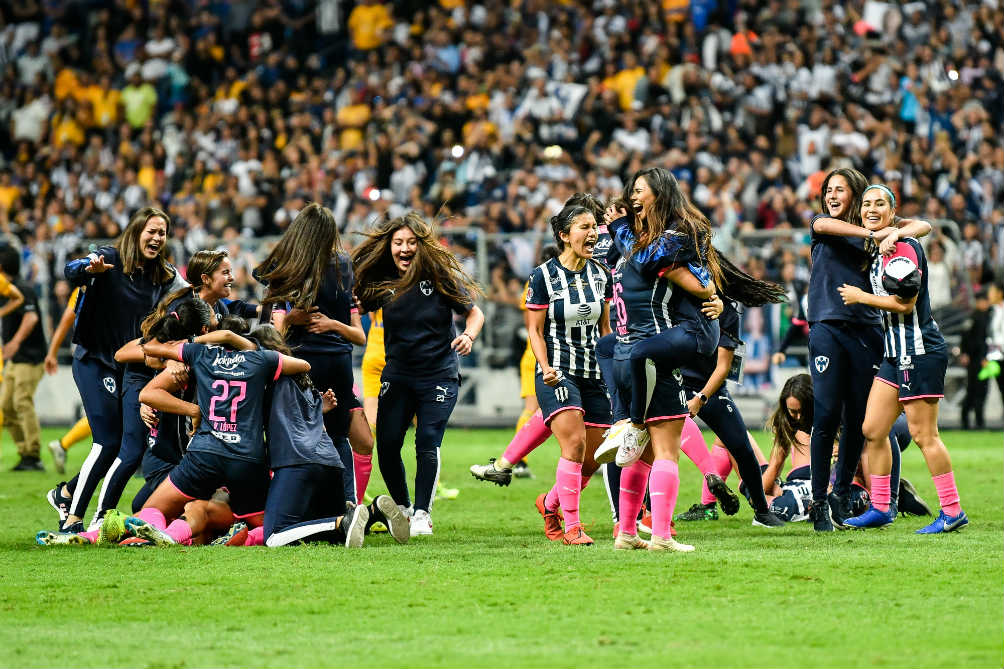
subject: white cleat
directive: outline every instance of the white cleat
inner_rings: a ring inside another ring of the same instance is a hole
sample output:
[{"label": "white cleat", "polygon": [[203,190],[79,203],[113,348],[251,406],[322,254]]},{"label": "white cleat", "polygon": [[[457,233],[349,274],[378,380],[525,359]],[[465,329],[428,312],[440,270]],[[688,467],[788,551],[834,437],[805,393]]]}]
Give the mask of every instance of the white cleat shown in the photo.
[{"label": "white cleat", "polygon": [[640,459],[646,448],[650,439],[647,429],[639,429],[630,424],[624,434],[623,440],[616,453],[615,458],[616,465],[623,468],[632,465]]},{"label": "white cleat", "polygon": [[594,459],[599,464],[605,464],[614,461],[618,448],[622,443],[625,431],[632,426],[628,420],[614,425],[609,429],[603,442],[599,445],[594,453]]},{"label": "white cleat", "polygon": [[394,503],[393,499],[387,495],[379,495],[374,501],[375,506],[383,515],[386,520],[386,525],[390,534],[397,542],[402,544],[407,543],[410,537],[409,519],[405,514],[401,507]]},{"label": "white cleat", "polygon": [[425,535],[433,535],[433,530],[431,518],[428,512],[424,510],[416,510],[410,522],[410,537]]},{"label": "white cleat", "polygon": [[649,550],[654,551],[694,552],[694,546],[680,543],[671,537],[665,538],[653,535],[648,547]]},{"label": "white cleat", "polygon": [[344,544],[346,548],[361,548],[363,545],[366,526],[369,519],[369,513],[368,508],[364,505],[357,505],[347,512],[342,519],[342,529],[345,535],[345,540]]},{"label": "white cleat", "polygon": [[59,440],[53,440],[49,442],[48,447],[51,453],[56,471],[61,474],[65,473],[66,453]]},{"label": "white cleat", "polygon": [[642,550],[649,549],[649,542],[642,539],[636,534],[627,534],[621,531],[617,536],[614,542],[614,550]]}]

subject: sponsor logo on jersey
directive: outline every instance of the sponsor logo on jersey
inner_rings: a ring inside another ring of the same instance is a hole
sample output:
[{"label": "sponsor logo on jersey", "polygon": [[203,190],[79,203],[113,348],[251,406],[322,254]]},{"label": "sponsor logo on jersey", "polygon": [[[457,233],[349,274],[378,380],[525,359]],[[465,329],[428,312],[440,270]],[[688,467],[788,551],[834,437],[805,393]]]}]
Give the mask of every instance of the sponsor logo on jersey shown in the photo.
[{"label": "sponsor logo on jersey", "polygon": [[241,353],[218,353],[212,363],[212,367],[217,367],[224,370],[231,371],[246,360],[245,356]]},{"label": "sponsor logo on jersey", "polygon": [[826,356],[816,356],[814,360],[814,366],[818,373],[824,373],[828,367],[829,363],[829,358]]},{"label": "sponsor logo on jersey", "polygon": [[448,396],[449,388],[437,385],[436,388],[437,393],[435,401],[441,403],[445,402]]}]

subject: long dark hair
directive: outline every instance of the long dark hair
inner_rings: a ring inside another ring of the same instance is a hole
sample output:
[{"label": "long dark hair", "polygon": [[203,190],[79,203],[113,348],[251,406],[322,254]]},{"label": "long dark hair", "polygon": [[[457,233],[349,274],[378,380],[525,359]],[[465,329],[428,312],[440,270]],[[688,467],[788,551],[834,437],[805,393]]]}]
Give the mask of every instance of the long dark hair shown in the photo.
[{"label": "long dark hair", "polygon": [[294,307],[307,308],[314,303],[326,270],[333,254],[341,250],[337,226],[332,211],[317,203],[311,203],[300,211],[275,247],[254,271],[256,278],[268,286],[262,306],[289,301]]},{"label": "long dark hair", "polygon": [[828,209],[826,205],[826,189],[831,178],[835,176],[843,176],[852,192],[852,199],[843,220],[858,226],[862,225],[860,214],[862,195],[869,185],[868,181],[862,173],[852,168],[841,167],[831,170],[827,175],[822,183],[819,198],[821,212],[828,216]]},{"label": "long dark hair", "polygon": [[549,222],[557,248],[562,252],[565,247],[565,242],[561,239],[561,234],[568,234],[575,218],[583,214],[592,214],[591,210],[582,205],[566,204],[559,213],[549,219]]},{"label": "long dark hair", "polygon": [[160,247],[157,257],[148,261],[143,255],[139,243],[140,237],[147,223],[151,218],[160,217],[165,221],[167,233],[170,236],[171,226],[171,219],[166,213],[159,209],[152,207],[145,207],[138,210],[131,218],[128,224],[118,239],[115,245],[122,263],[122,274],[130,275],[145,268],[150,269],[150,280],[157,285],[162,285],[171,282],[175,276],[175,271],[167,259],[168,250],[168,244],[164,244]]},{"label": "long dark hair", "polygon": [[207,302],[197,297],[193,297],[180,303],[169,313],[165,313],[166,309],[153,312],[140,324],[143,341],[150,341],[154,339],[161,342],[175,341],[198,335],[210,327],[213,315],[212,309]]},{"label": "long dark hair", "polygon": [[584,207],[590,211],[599,225],[604,219],[605,208],[603,202],[598,198],[590,193],[580,192],[575,192],[565,203],[564,207],[573,206],[579,206]]},{"label": "long dark hair", "polygon": [[749,307],[762,306],[769,303],[784,303],[789,299],[783,287],[776,283],[753,278],[737,267],[724,255],[718,254],[719,263],[722,271],[721,292],[726,296]]},{"label": "long dark hair", "polygon": [[[802,373],[790,377],[785,383],[780,393],[777,405],[767,420],[766,428],[773,434],[774,448],[780,448],[787,458],[795,441],[795,433],[800,430],[808,432],[811,428],[813,421],[813,404],[814,398],[812,380],[809,374]],[[801,405],[800,422],[796,424],[788,413],[786,401],[790,396],[798,400]]]},{"label": "long dark hair", "polygon": [[[356,283],[356,294],[364,311],[373,311],[383,306],[391,299],[402,296],[423,280],[431,281],[435,290],[450,300],[463,304],[472,304],[481,291],[476,282],[466,274],[456,257],[435,238],[433,227],[413,210],[404,216],[382,222],[356,247],[352,254]],[[396,231],[408,227],[418,239],[416,253],[404,275],[400,275],[391,255],[390,242]]]}]

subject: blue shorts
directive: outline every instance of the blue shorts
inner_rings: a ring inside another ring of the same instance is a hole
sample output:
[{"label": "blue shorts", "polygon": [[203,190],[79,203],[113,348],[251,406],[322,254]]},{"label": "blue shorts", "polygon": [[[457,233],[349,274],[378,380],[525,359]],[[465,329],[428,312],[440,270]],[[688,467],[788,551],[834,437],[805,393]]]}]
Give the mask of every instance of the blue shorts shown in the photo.
[{"label": "blue shorts", "polygon": [[[646,368],[648,372],[649,399],[645,417],[645,423],[684,418],[690,414],[686,401],[686,392],[682,385],[682,374],[677,370],[669,369],[656,363],[649,362]],[[614,373],[619,402],[623,413],[617,418],[626,418],[630,415],[626,408],[632,405],[632,375],[631,360],[618,355],[614,362]]]},{"label": "blue shorts", "polygon": [[576,409],[582,413],[584,422],[587,427],[609,427],[611,423],[611,403],[602,380],[564,374],[556,386],[549,386],[543,382],[541,372],[535,374],[535,386],[537,398],[545,424],[549,425],[554,416],[563,411]]},{"label": "blue shorts", "polygon": [[192,499],[210,500],[218,488],[226,487],[230,495],[230,506],[235,516],[245,517],[264,512],[269,485],[268,470],[264,464],[229,457],[213,453],[189,450],[168,476],[171,483],[181,494]]},{"label": "blue shorts", "polygon": [[897,358],[884,358],[875,378],[898,389],[900,402],[924,398],[943,398],[946,372],[948,363],[948,357],[946,351],[936,351],[920,355]]}]

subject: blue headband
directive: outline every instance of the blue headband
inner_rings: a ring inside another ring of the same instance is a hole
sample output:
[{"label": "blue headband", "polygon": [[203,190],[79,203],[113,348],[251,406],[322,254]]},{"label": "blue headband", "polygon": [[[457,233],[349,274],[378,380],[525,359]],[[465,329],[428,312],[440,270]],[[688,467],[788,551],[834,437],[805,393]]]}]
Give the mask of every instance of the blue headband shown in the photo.
[{"label": "blue headband", "polygon": [[881,190],[888,195],[892,207],[895,208],[896,206],[896,200],[895,196],[891,190],[886,185],[882,184],[870,184],[865,190],[865,192],[872,189],[877,189]]}]

